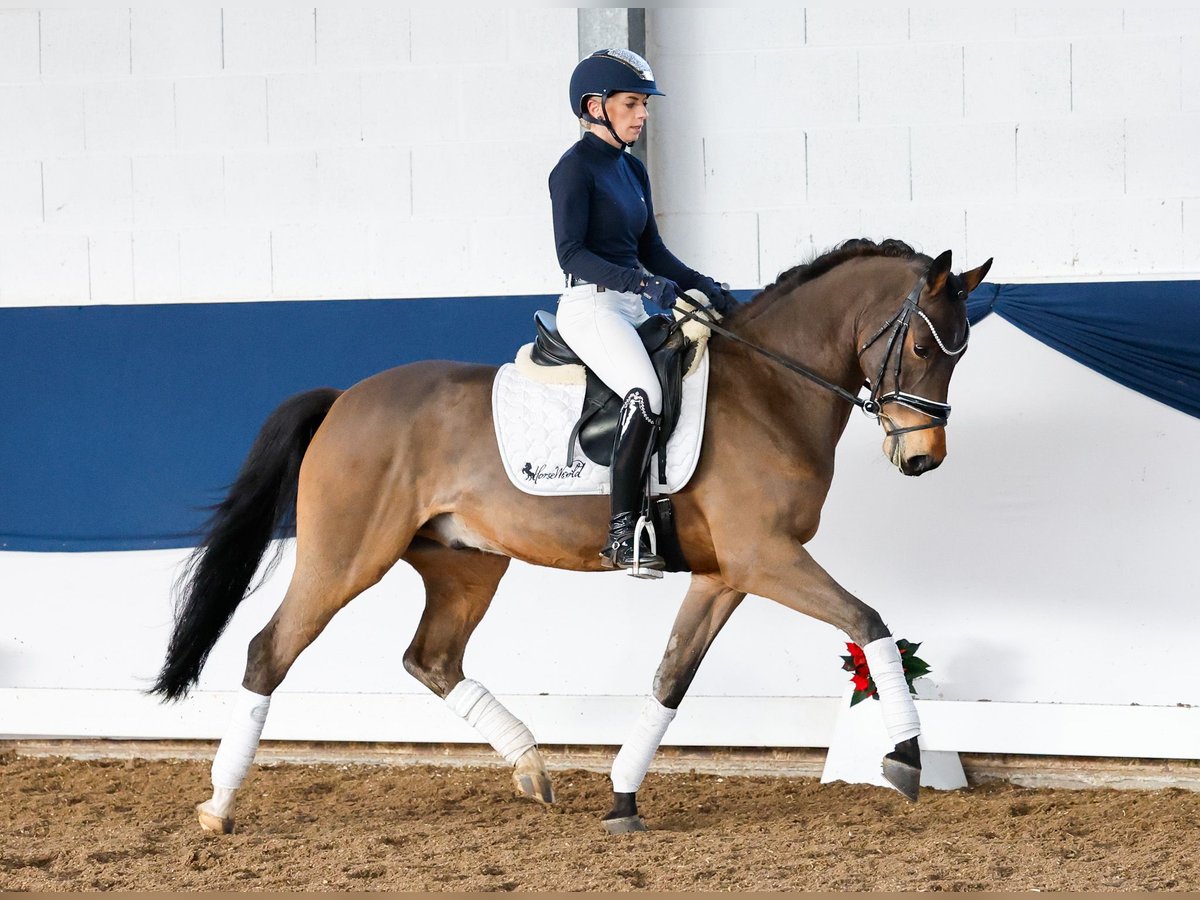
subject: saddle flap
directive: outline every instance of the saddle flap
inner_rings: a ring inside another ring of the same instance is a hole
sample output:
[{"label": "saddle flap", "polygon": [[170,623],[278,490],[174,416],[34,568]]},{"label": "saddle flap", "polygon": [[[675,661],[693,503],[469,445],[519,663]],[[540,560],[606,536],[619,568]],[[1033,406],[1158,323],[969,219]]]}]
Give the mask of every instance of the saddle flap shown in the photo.
[{"label": "saddle flap", "polygon": [[[650,356],[662,389],[663,406],[656,448],[660,458],[660,466],[665,470],[665,451],[679,418],[682,395],[682,381],[695,345],[680,332],[670,327],[670,321],[660,317],[653,317],[665,320],[667,327],[660,332],[657,324],[651,334],[662,339]],[[580,417],[572,433],[572,438],[576,437],[585,456],[599,465],[610,466],[622,399],[588,370],[586,391]],[[567,451],[573,456],[574,444],[573,439]]]}]

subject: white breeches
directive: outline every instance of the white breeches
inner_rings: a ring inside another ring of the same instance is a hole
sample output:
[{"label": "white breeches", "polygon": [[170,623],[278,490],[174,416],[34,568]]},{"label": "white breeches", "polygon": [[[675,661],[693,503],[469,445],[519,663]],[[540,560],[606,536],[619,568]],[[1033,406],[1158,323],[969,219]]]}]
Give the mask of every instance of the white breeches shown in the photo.
[{"label": "white breeches", "polygon": [[560,334],[571,348],[605,384],[623,399],[633,388],[641,388],[648,396],[652,413],[659,414],[662,409],[662,393],[656,374],[635,328],[648,318],[639,294],[611,291],[598,291],[595,285],[578,285],[566,290],[560,297],[557,310],[557,321]]}]

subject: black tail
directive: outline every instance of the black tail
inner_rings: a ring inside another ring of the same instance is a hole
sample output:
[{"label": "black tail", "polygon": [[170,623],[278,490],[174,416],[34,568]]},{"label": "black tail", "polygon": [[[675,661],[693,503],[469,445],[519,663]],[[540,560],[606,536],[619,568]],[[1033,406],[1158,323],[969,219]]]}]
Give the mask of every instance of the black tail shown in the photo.
[{"label": "black tail", "polygon": [[311,440],[341,391],[322,387],[288,398],[267,418],[226,498],[218,505],[204,529],[204,537],[187,562],[176,588],[175,625],[164,664],[152,691],[171,701],[182,698],[197,680],[209,654],[248,589],[270,541],[291,525],[301,462]]}]

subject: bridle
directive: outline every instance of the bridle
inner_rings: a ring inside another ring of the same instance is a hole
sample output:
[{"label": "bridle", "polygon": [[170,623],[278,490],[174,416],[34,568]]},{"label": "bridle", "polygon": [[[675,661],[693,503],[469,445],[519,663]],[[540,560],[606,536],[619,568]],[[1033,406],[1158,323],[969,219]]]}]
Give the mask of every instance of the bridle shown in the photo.
[{"label": "bridle", "polygon": [[[945,345],[929,317],[919,308],[918,301],[927,278],[927,272],[922,272],[899,309],[858,351],[859,358],[890,329],[887,346],[875,379],[863,382],[870,392],[865,399],[820,377],[808,369],[736,334],[716,323],[706,307],[697,307],[681,312],[681,320],[693,319],[721,335],[744,345],[847,401],[875,418],[889,437],[946,425],[951,409],[950,405],[903,391],[899,388],[904,339],[909,329],[914,312],[926,322],[940,350],[950,356],[957,356],[966,349],[970,335],[969,321],[962,345],[952,350]],[[889,430],[885,424],[884,405],[897,402],[926,416],[931,420],[924,424]],[[885,394],[881,394],[883,379],[894,355],[893,380],[896,388]],[[959,291],[959,297],[965,301],[965,292]]]},{"label": "bridle", "polygon": [[[904,341],[909,329],[914,312],[924,320],[941,351],[949,356],[957,356],[965,350],[969,342],[970,332],[969,320],[962,345],[952,351],[945,345],[929,317],[919,308],[918,301],[928,274],[922,273],[899,309],[857,352],[860,357],[890,329],[887,346],[874,382],[867,380],[864,385],[872,390],[869,397],[859,404],[865,413],[874,416],[889,437],[946,425],[951,411],[950,405],[899,390]],[[924,424],[888,430],[883,420],[887,418],[882,409],[886,403],[897,403],[929,417],[929,421]],[[882,384],[889,362],[894,356],[893,390],[881,395]]]}]

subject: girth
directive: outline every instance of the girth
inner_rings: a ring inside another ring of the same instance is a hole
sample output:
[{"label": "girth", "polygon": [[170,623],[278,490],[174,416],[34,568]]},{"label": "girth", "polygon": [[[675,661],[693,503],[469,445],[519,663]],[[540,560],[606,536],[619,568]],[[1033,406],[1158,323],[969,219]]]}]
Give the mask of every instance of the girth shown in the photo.
[{"label": "girth", "polygon": [[[579,417],[571,431],[567,451],[567,466],[574,464],[576,442],[591,462],[605,466],[611,465],[617,424],[623,399],[602,382],[569,347],[558,332],[555,314],[538,310],[534,315],[536,334],[530,357],[535,364],[546,366],[569,365],[585,365],[587,378],[584,399]],[[686,337],[669,317],[656,314],[636,328],[662,387],[663,406],[656,446],[659,464],[659,480],[666,482],[666,446],[678,422],[681,407],[683,374],[688,370],[696,351],[695,343]]]}]

